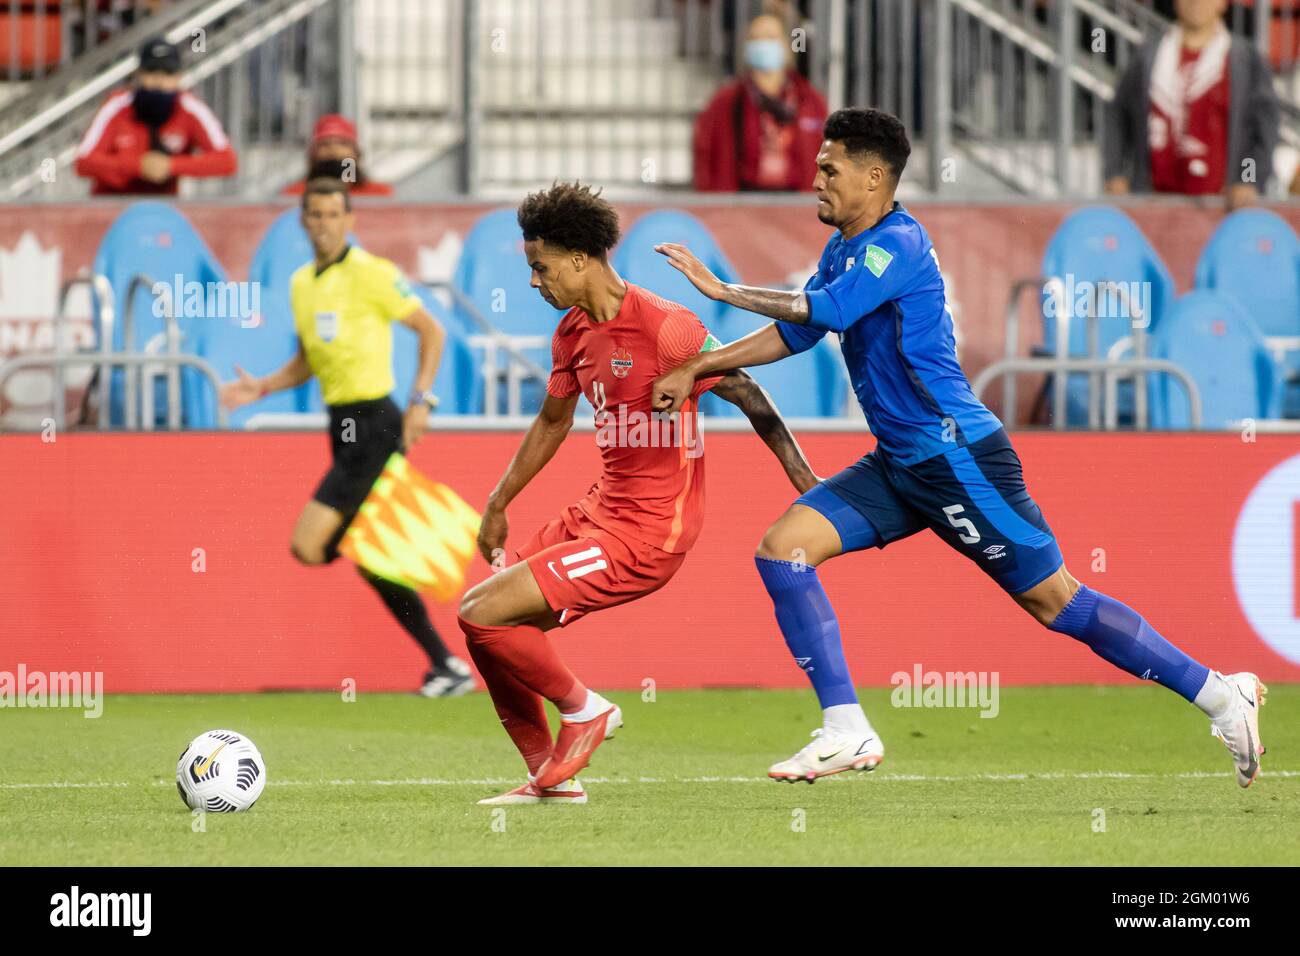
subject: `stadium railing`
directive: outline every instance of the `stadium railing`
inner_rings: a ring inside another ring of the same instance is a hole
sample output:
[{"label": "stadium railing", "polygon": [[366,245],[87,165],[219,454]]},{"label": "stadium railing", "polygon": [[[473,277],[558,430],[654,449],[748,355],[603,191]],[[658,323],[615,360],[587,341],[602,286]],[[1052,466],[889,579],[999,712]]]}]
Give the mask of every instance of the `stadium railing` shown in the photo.
[{"label": "stadium railing", "polygon": [[[1020,357],[999,360],[986,368],[971,383],[977,399],[981,399],[984,392],[993,381],[1002,376],[1031,373],[1049,373],[1062,381],[1070,372],[1103,373],[1106,382],[1102,412],[1107,431],[1118,428],[1118,403],[1116,384],[1118,376],[1157,372],[1172,376],[1180,382],[1187,393],[1190,411],[1190,428],[1202,428],[1202,410],[1199,390],[1194,380],[1184,369],[1170,361],[1152,358],[1130,359],[1035,357]],[[1004,425],[1009,428],[1015,427],[1014,406],[1004,413]],[[1065,416],[1053,416],[1053,428],[1058,431],[1067,429]]]}]

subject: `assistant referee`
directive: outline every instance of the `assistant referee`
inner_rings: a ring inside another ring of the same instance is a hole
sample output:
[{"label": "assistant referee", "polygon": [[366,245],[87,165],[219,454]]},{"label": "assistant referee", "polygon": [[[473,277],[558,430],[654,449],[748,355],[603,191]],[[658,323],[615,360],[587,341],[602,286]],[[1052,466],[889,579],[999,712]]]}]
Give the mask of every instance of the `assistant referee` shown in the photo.
[{"label": "assistant referee", "polygon": [[[299,517],[292,537],[291,552],[304,565],[328,564],[338,557],[338,544],[391,454],[415,446],[437,401],[431,390],[445,341],[445,329],[426,311],[395,264],[348,244],[354,221],[347,185],[338,179],[313,179],[303,191],[301,221],[314,249],[314,262],[305,264],[291,277],[291,299],[299,347],[296,355],[278,371],[257,379],[236,365],[239,378],[222,386],[221,401],[232,410],[279,390],[297,387],[316,376],[329,412],[333,463]],[[359,569],[406,631],[421,645],[432,663],[420,691],[426,697],[456,696],[473,689],[474,682],[466,662],[449,653],[430,621],[426,607],[417,592]],[[399,321],[419,334],[419,366],[404,414],[389,397],[395,386],[392,370],[392,321]]]}]

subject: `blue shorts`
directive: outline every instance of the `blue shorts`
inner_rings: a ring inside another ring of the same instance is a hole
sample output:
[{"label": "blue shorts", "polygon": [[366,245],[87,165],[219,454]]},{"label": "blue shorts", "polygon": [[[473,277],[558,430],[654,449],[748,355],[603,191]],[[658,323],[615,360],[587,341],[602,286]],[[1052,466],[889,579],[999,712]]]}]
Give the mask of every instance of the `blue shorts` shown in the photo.
[{"label": "blue shorts", "polygon": [[903,466],[878,449],[801,496],[796,502],[818,511],[836,527],[844,552],[880,547],[930,528],[949,545],[973,560],[1008,593],[1019,594],[1040,583],[1062,566],[1062,557],[1053,533],[1025,487],[1020,461],[1004,430],[999,429],[987,437],[913,465]]}]

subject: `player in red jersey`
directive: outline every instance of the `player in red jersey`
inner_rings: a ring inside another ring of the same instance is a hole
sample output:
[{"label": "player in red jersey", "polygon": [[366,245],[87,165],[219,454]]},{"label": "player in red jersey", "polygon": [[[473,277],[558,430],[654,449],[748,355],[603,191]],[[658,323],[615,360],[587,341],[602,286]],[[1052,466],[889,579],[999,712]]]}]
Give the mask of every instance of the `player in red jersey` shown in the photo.
[{"label": "player in red jersey", "polygon": [[[607,259],[619,236],[617,212],[598,193],[577,184],[559,184],[528,197],[518,211],[534,288],[556,309],[567,309],[553,337],[553,362],[544,405],[486,505],[478,544],[483,556],[500,568],[508,529],[505,508],[553,456],[571,427],[579,394],[592,402],[604,471],[587,496],[564,510],[515,552],[515,561],[465,594],[458,622],[504,726],[527,764],[529,781],[514,791],[479,802],[490,804],[583,803],[587,798],[574,776],[622,722],[620,709],[576,680],[543,632],[571,624],[588,613],[644,597],[664,586],[679,568],[701,529],[703,514],[703,444],[695,423],[699,395],[709,390],[740,407],[801,493],[819,482],[766,393],[743,370],[699,381],[679,417],[654,413],[650,386],[657,376],[717,343],[691,311],[622,280]],[[561,728],[554,745],[542,700],[554,702],[561,714]]]}]

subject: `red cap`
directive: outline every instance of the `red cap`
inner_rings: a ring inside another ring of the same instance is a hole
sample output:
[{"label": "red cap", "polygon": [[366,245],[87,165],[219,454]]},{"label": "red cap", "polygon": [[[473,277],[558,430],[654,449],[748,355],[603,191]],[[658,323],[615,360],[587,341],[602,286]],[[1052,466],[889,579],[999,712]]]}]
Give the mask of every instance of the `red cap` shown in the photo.
[{"label": "red cap", "polygon": [[334,138],[347,140],[355,144],[357,143],[357,131],[355,125],[344,116],[336,114],[327,114],[320,117],[314,127],[312,137],[312,146],[325,139]]}]

